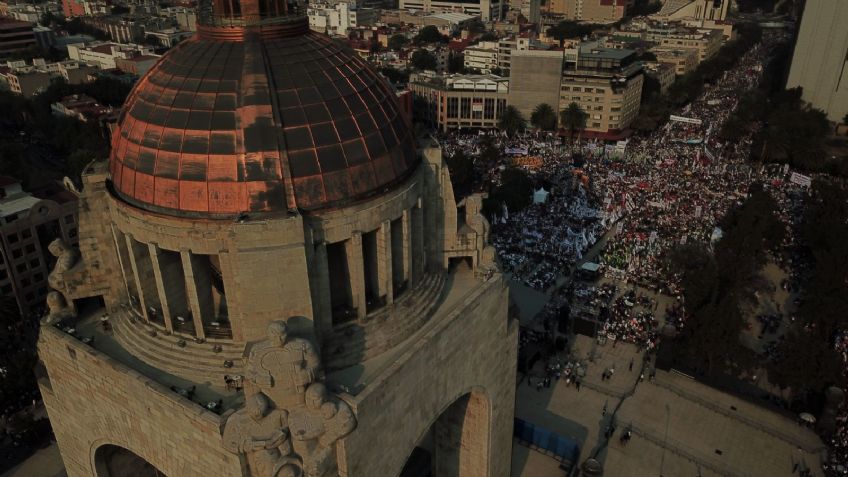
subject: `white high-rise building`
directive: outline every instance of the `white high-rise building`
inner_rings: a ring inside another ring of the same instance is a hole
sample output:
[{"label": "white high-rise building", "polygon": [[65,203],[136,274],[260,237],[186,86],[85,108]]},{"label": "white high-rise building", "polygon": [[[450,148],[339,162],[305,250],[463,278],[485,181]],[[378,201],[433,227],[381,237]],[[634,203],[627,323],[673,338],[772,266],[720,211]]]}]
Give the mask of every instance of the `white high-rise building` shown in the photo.
[{"label": "white high-rise building", "polygon": [[848,112],[848,27],[848,2],[841,0],[818,0],[806,3],[786,88],[803,87],[803,100],[824,111],[830,120],[841,122]]}]

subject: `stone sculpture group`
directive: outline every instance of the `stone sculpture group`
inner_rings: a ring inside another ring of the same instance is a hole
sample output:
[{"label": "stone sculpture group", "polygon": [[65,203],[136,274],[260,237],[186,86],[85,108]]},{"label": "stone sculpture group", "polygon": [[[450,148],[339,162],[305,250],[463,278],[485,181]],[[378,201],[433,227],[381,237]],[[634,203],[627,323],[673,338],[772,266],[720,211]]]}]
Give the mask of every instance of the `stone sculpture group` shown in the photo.
[{"label": "stone sculpture group", "polygon": [[324,384],[320,382],[321,364],[317,350],[309,340],[290,336],[285,321],[271,322],[268,328],[267,339],[255,345],[250,352],[247,363],[246,377],[254,392],[246,398],[246,406],[227,417],[223,432],[224,446],[228,451],[246,455],[252,477],[327,477],[336,471],[335,445],[338,440],[351,433],[356,426],[356,420],[348,404],[328,393]]}]

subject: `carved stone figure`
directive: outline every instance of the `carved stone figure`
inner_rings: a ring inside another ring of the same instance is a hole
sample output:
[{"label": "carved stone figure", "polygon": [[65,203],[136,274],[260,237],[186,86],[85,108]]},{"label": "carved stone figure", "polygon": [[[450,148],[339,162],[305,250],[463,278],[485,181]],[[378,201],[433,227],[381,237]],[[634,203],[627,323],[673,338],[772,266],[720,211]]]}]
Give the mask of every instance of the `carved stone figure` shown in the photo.
[{"label": "carved stone figure", "polygon": [[320,359],[315,347],[309,340],[290,336],[285,321],[275,321],[269,325],[266,340],[254,345],[249,355],[246,368],[246,377],[260,391],[247,400],[246,408],[238,411],[228,418],[223,430],[224,447],[231,452],[246,454],[253,477],[326,477],[337,470],[335,449],[337,441],[351,433],[356,428],[356,419],[349,405],[328,393],[324,384],[317,381],[320,376]]},{"label": "carved stone figure", "polygon": [[55,290],[51,290],[46,297],[46,302],[48,309],[48,313],[43,320],[44,324],[52,324],[67,318],[71,318],[77,316],[72,306],[69,307],[64,296],[59,292]]},{"label": "carved stone figure", "polygon": [[223,445],[228,451],[247,455],[252,474],[257,477],[298,477],[302,476],[300,460],[294,455],[287,424],[288,414],[285,410],[275,409],[263,393],[257,393],[247,398],[245,407],[229,416],[223,429]]},{"label": "carved stone figure", "polygon": [[303,468],[308,477],[319,477],[325,475],[334,466],[335,444],[338,440],[351,433],[356,428],[356,421],[348,404],[335,398],[329,398],[324,383],[313,383],[307,388],[305,398],[305,406],[292,409],[289,416],[289,426],[294,444],[294,449],[303,458]]},{"label": "carved stone figure", "polygon": [[268,328],[266,340],[254,346],[249,355],[246,373],[248,379],[272,400],[276,405],[285,407],[303,404],[303,392],[309,384],[315,381],[320,370],[320,361],[317,351],[312,343],[306,339],[290,337],[288,333],[288,327],[284,321],[279,320],[271,323]]},{"label": "carved stone figure", "polygon": [[53,288],[57,290],[65,290],[65,273],[71,269],[76,263],[79,257],[78,252],[62,240],[57,238],[48,245],[48,249],[53,256],[57,257],[57,262],[48,277],[48,284]]}]

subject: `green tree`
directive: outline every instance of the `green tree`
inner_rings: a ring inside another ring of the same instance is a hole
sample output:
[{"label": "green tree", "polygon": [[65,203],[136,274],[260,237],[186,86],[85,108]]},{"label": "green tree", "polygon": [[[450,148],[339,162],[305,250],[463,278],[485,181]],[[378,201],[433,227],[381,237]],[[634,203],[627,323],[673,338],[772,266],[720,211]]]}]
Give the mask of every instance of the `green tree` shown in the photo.
[{"label": "green tree", "polygon": [[534,127],[546,131],[552,131],[556,129],[557,121],[556,113],[552,107],[545,103],[540,103],[532,112],[530,120]]},{"label": "green tree", "polygon": [[503,112],[499,121],[499,128],[504,131],[510,136],[514,135],[518,131],[525,128],[526,122],[525,118],[522,115],[514,106],[507,106]]},{"label": "green tree", "polygon": [[464,62],[464,55],[460,54],[454,54],[449,57],[448,64],[448,73],[465,73]]},{"label": "green tree", "polygon": [[412,55],[410,59],[410,63],[412,67],[418,70],[435,70],[437,67],[437,59],[433,54],[426,50],[422,49],[417,49]]},{"label": "green tree", "polygon": [[437,27],[430,25],[431,26],[426,26],[420,29],[418,33],[414,38],[414,43],[417,45],[436,43],[446,43],[448,39],[440,33]]},{"label": "green tree", "polygon": [[404,84],[408,82],[409,78],[409,74],[392,67],[387,66],[379,69],[380,73],[388,79],[391,83],[396,84]]},{"label": "green tree", "polygon": [[564,20],[554,26],[550,27],[547,31],[547,35],[559,41],[559,46],[563,47],[565,39],[578,39],[588,35],[598,26],[596,25],[579,23],[569,20]]},{"label": "green tree", "polygon": [[493,32],[487,32],[482,35],[479,38],[480,41],[497,41],[499,38],[497,34]]},{"label": "green tree", "polygon": [[409,39],[404,35],[399,33],[391,36],[388,40],[387,44],[389,49],[395,51],[399,51],[409,43]]},{"label": "green tree", "polygon": [[483,209],[484,214],[490,216],[501,213],[503,205],[506,205],[510,212],[517,212],[527,207],[532,201],[533,184],[526,172],[521,169],[511,167],[504,170],[501,174],[501,181],[500,185],[491,190],[488,198],[484,200]]},{"label": "green tree", "polygon": [[566,108],[560,112],[560,121],[563,127],[570,131],[570,138],[572,149],[574,146],[575,132],[585,129],[589,114],[583,111],[577,103],[571,102]]}]

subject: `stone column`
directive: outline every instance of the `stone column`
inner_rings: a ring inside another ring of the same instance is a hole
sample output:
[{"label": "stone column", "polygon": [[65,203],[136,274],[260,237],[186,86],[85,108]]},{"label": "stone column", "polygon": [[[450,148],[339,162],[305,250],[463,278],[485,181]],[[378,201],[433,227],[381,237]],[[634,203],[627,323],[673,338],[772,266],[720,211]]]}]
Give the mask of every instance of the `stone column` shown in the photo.
[{"label": "stone column", "polygon": [[130,234],[124,236],[128,251],[129,259],[133,274],[140,308],[143,315],[146,321],[150,321],[148,307],[153,306],[159,306],[158,296],[154,296],[156,290],[149,281],[153,278],[153,272],[150,266],[150,260],[142,258],[141,254],[147,254],[148,251],[146,246],[135,241]]},{"label": "stone column", "polygon": [[316,293],[312,294],[316,297],[315,306],[316,310],[315,319],[319,333],[331,330],[333,325],[332,320],[332,301],[330,289],[331,287],[329,273],[329,269],[327,249],[327,243],[323,241],[314,245],[314,249],[313,264],[316,276],[315,283],[318,289]]},{"label": "stone column", "polygon": [[352,305],[357,311],[357,319],[363,319],[367,313],[365,287],[364,258],[362,248],[362,233],[357,231],[352,233],[351,238],[345,243],[352,299]]},{"label": "stone column", "polygon": [[157,289],[159,296],[163,318],[165,323],[165,326],[168,331],[173,331],[173,324],[167,291],[163,269],[165,265],[162,260],[161,249],[155,244],[150,243],[148,246]]},{"label": "stone column", "polygon": [[402,220],[402,252],[403,268],[402,281],[407,282],[407,287],[411,286],[412,255],[411,232],[411,209],[407,209],[403,211]]},{"label": "stone column", "polygon": [[381,225],[377,232],[377,253],[378,295],[385,297],[387,306],[393,302],[392,258],[391,241],[391,221],[385,220]]},{"label": "stone column", "polygon": [[195,335],[199,338],[205,338],[205,332],[203,322],[204,317],[214,318],[214,313],[211,294],[211,284],[208,277],[204,276],[204,272],[208,273],[200,263],[196,256],[192,254],[189,250],[181,250],[180,254],[185,282],[185,287],[188,303],[192,314],[192,318],[195,329]]},{"label": "stone column", "polygon": [[130,262],[130,251],[128,250],[126,241],[123,234],[113,224],[110,226],[118,257],[118,262],[124,282],[126,291],[128,295],[137,294],[137,288],[134,271]]},{"label": "stone column", "polygon": [[423,218],[423,210],[420,203],[414,207],[411,212],[412,215],[411,234],[412,260],[411,281],[410,285],[417,285],[423,276],[424,272],[424,268],[427,261],[425,254],[424,242],[425,238]]}]

